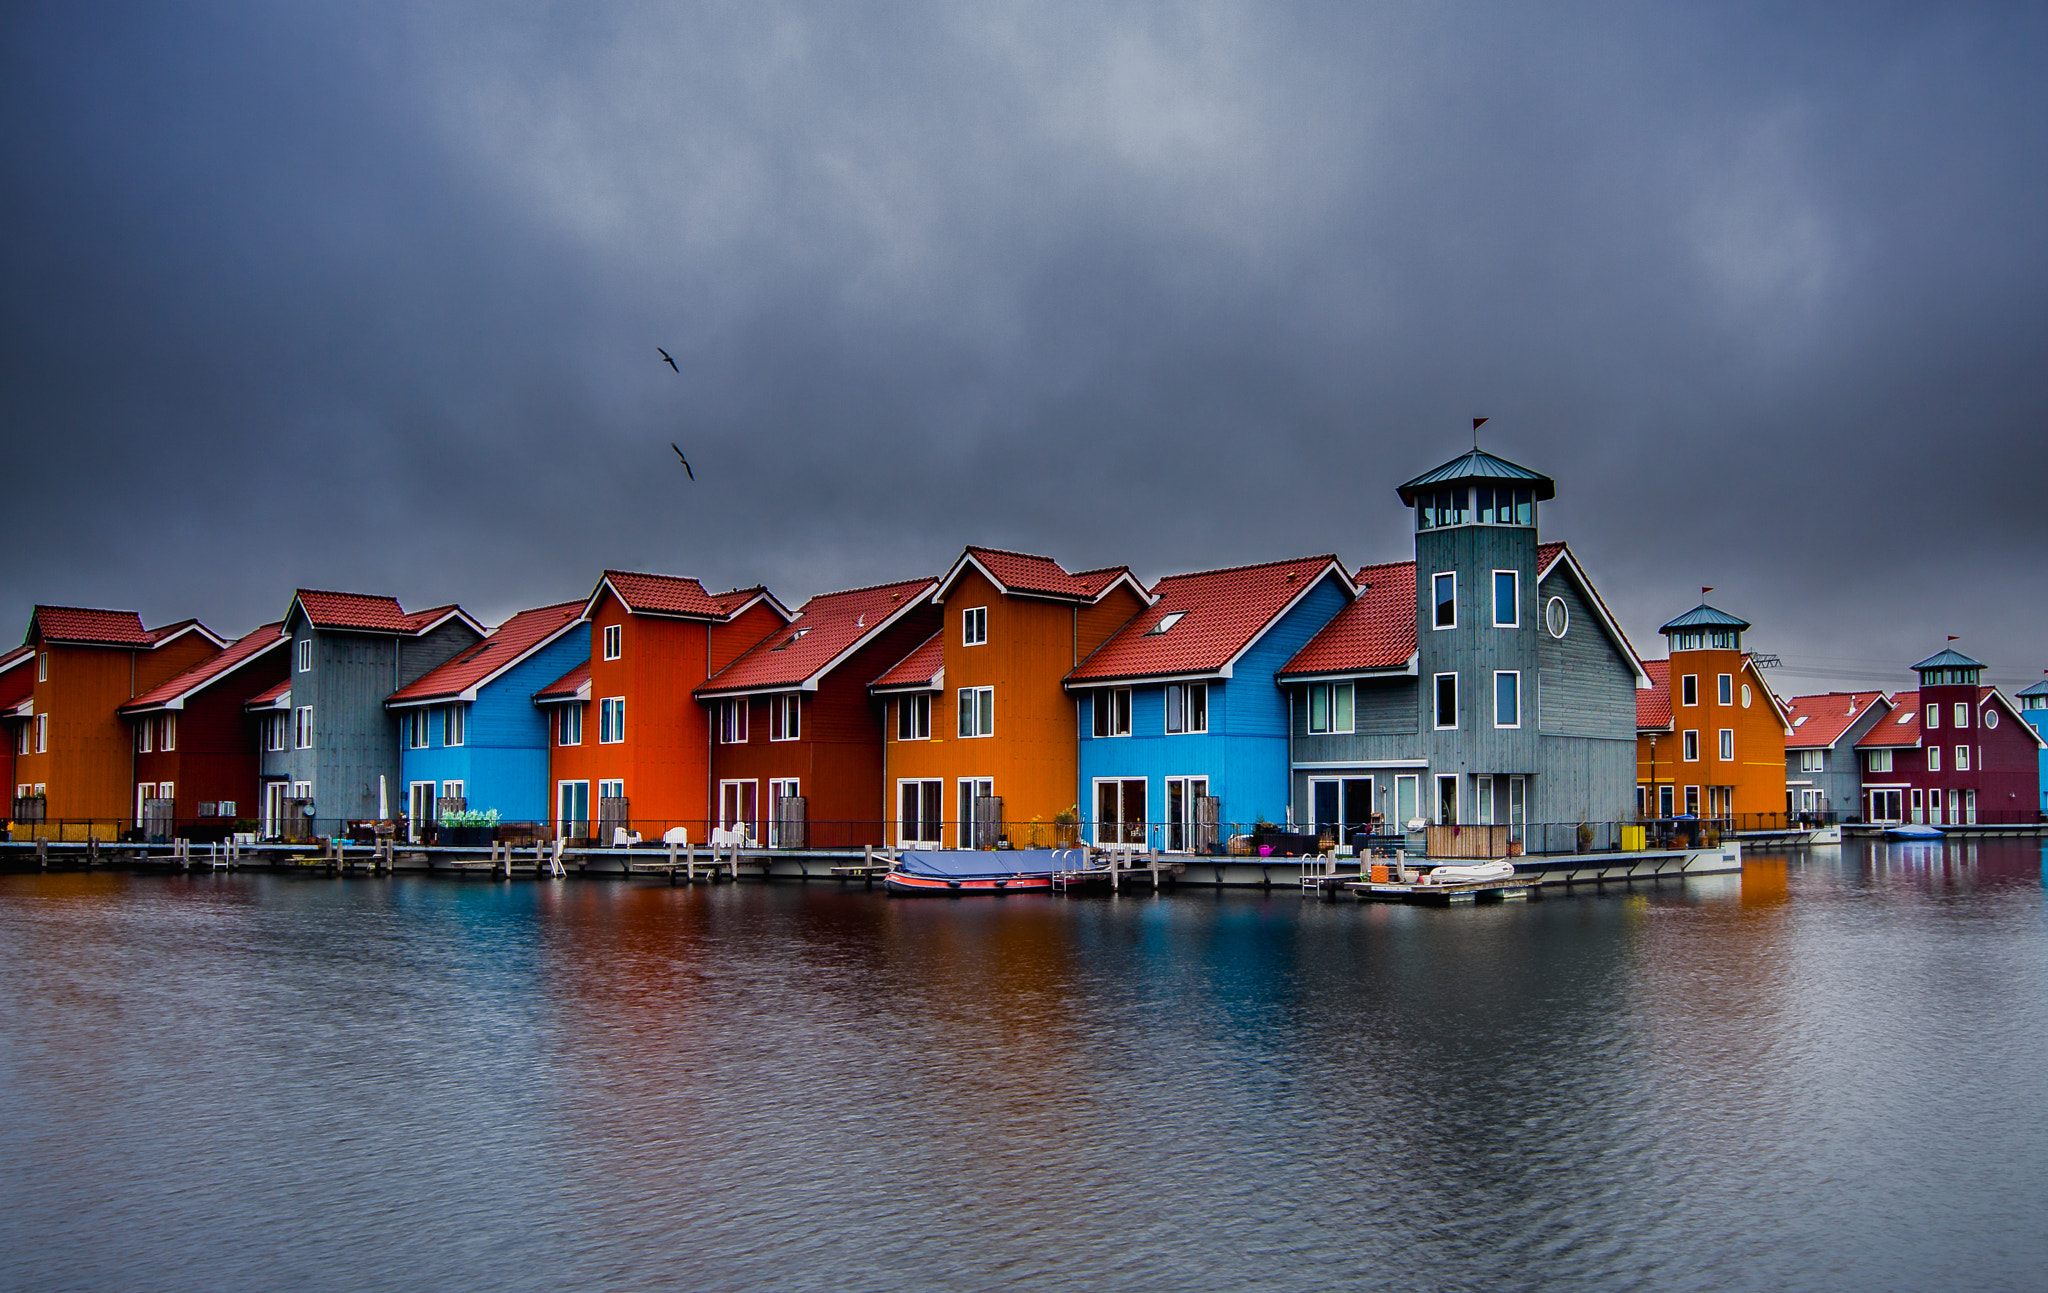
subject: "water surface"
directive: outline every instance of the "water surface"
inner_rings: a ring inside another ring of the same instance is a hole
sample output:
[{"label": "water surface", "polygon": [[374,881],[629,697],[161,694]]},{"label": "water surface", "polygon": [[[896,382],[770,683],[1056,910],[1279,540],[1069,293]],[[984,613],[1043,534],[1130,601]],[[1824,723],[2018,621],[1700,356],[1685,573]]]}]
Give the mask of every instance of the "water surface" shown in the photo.
[{"label": "water surface", "polygon": [[1753,857],[1744,876],[1451,911],[1303,901],[1292,893],[906,901],[828,885],[683,889],[616,882],[106,875],[0,876],[0,1190],[0,1289],[341,1289],[2040,1288],[2048,1256],[2048,936],[2040,840],[1964,845],[1860,845]]}]

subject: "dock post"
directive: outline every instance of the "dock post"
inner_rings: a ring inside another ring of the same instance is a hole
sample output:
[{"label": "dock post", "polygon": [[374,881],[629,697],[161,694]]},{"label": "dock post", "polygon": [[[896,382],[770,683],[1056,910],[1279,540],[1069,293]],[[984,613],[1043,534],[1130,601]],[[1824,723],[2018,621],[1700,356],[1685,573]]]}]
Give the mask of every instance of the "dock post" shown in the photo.
[{"label": "dock post", "polygon": [[36,856],[40,870],[47,870],[48,864],[48,838],[38,836],[35,841]]},{"label": "dock post", "polygon": [[98,860],[99,854],[99,842],[96,833],[88,836],[88,864],[90,865]]},{"label": "dock post", "polygon": [[666,846],[668,865],[668,878],[671,885],[676,884],[677,860],[677,844],[673,841],[667,841]]}]

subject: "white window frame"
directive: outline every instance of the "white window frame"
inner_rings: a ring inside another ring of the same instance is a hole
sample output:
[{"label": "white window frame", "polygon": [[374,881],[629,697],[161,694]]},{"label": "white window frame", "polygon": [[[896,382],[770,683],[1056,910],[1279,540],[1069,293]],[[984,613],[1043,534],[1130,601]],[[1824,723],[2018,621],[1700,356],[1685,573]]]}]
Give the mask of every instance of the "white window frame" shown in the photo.
[{"label": "white window frame", "polygon": [[[1520,696],[1521,671],[1516,670],[1495,670],[1494,675],[1493,703],[1494,707],[1494,727],[1498,729],[1517,729],[1521,727],[1520,716],[1521,709]],[[1500,699],[1501,701],[1500,685],[1503,678],[1513,678],[1515,714],[1512,722],[1502,722]]]},{"label": "white window frame", "polygon": [[49,681],[49,671],[50,653],[46,652],[38,653],[37,664],[37,682],[45,682]]},{"label": "white window frame", "polygon": [[1719,760],[1723,762],[1734,762],[1734,729],[1723,728],[1719,730],[1718,740]]},{"label": "white window frame", "polygon": [[928,693],[911,693],[898,697],[895,733],[897,741],[928,741],[931,736],[931,708],[932,696]]},{"label": "white window frame", "polygon": [[160,719],[161,726],[158,742],[160,751],[168,753],[176,751],[176,736],[177,716],[176,712],[165,712]]},{"label": "white window frame", "polygon": [[267,752],[282,752],[288,749],[289,731],[289,716],[281,712],[274,712],[265,716],[265,747]]},{"label": "white window frame", "polygon": [[1701,815],[1701,804],[1700,785],[1686,785],[1684,800],[1686,815],[1697,818]]},{"label": "white window frame", "polygon": [[1114,688],[1096,690],[1091,697],[1091,739],[1125,738],[1132,735],[1133,696],[1130,688]]},{"label": "white window frame", "polygon": [[1940,725],[1940,706],[1935,703],[1929,703],[1924,707],[1923,724],[1927,730],[1937,730]]},{"label": "white window frame", "polygon": [[985,645],[988,641],[987,606],[981,606],[962,609],[962,647]]},{"label": "white window frame", "polygon": [[[572,823],[582,827],[586,834],[590,824],[591,784],[588,779],[567,779],[557,781],[555,804],[557,838],[570,838],[569,833]],[[566,810],[571,808],[570,799],[581,798],[584,816],[575,818],[567,816]],[[580,796],[573,793],[571,788],[581,788]]]},{"label": "white window frame", "polygon": [[987,797],[994,797],[993,779],[985,777],[956,778],[956,804],[958,811],[956,835],[956,847],[963,849],[975,848],[976,834],[975,830],[974,801],[985,793]]},{"label": "white window frame", "polygon": [[[1124,840],[1126,822],[1131,822],[1124,792],[1130,783],[1140,785],[1140,813],[1136,821],[1145,844],[1151,843],[1150,802],[1150,781],[1147,775],[1097,777],[1092,779],[1089,813],[1093,821],[1093,843],[1098,846],[1139,842]],[[1104,786],[1115,786],[1117,817],[1113,823],[1102,816],[1101,807]],[[1105,837],[1105,828],[1114,827],[1109,837]]]},{"label": "white window frame", "polygon": [[458,703],[444,707],[442,713],[442,737],[444,747],[460,747],[466,744],[466,706]]},{"label": "white window frame", "polygon": [[620,744],[624,742],[625,715],[626,702],[623,696],[600,698],[600,717],[599,744]]},{"label": "white window frame", "polygon": [[1868,750],[1867,771],[1874,773],[1890,773],[1893,769],[1893,750],[1886,748]]},{"label": "white window frame", "polygon": [[314,724],[314,707],[310,705],[297,707],[294,711],[294,725],[293,736],[294,750],[304,750],[314,748],[315,741]]},{"label": "white window frame", "polygon": [[425,709],[415,708],[406,713],[402,724],[407,749],[422,749],[430,747],[430,740]]},{"label": "white window frame", "polygon": [[1732,706],[1734,702],[1734,680],[1732,674],[1722,673],[1717,676],[1717,702],[1723,706]]},{"label": "white window frame", "polygon": [[802,798],[799,778],[771,778],[768,782],[768,793],[765,817],[768,829],[770,847],[783,848],[792,846],[791,842],[782,838],[781,829],[782,815],[778,806],[783,800]]},{"label": "white window frame", "polygon": [[[1164,713],[1163,726],[1165,734],[1174,735],[1208,734],[1208,684],[1204,682],[1167,683],[1162,692]],[[1198,688],[1201,693],[1199,727],[1193,726],[1197,717],[1194,694]]]},{"label": "white window frame", "polygon": [[772,743],[801,740],[801,693],[777,694],[769,698],[770,716],[769,738]]},{"label": "white window frame", "polygon": [[[1434,776],[1435,799],[1431,807],[1436,816],[1435,820],[1438,825],[1457,824],[1462,818],[1462,779],[1457,774],[1441,773]],[[1445,798],[1444,789],[1447,784],[1450,789],[1451,816],[1449,821],[1442,820]]]},{"label": "white window frame", "polygon": [[[1823,750],[1800,750],[1798,754],[1798,770],[1802,772],[1820,772],[1824,770]],[[1877,752],[1872,750],[1873,755]]]},{"label": "white window frame", "polygon": [[[1519,613],[1520,599],[1519,570],[1509,569],[1496,569],[1492,571],[1493,628],[1520,628]],[[1504,621],[1499,617],[1500,605],[1500,578],[1506,575],[1511,582],[1511,595],[1510,606],[1512,618]]]},{"label": "white window frame", "polygon": [[961,739],[978,739],[992,737],[994,733],[993,686],[959,688],[956,695],[959,706],[957,726]]},{"label": "white window frame", "polygon": [[[1455,571],[1433,573],[1432,582],[1431,622],[1433,631],[1451,630],[1457,628],[1458,592],[1458,579]],[[1441,581],[1450,580],[1450,619],[1448,623],[1441,622],[1442,607],[1446,604],[1439,592]]]},{"label": "white window frame", "polygon": [[567,747],[574,747],[583,745],[583,704],[578,701],[561,706],[556,723],[557,745]]},{"label": "white window frame", "polygon": [[153,718],[145,718],[135,726],[135,748],[137,753],[149,753],[153,751],[154,722]]},{"label": "white window frame", "polygon": [[1689,674],[1681,676],[1680,705],[1688,707],[1697,707],[1699,700],[1698,675]]},{"label": "white window frame", "polygon": [[1953,706],[1953,726],[1959,729],[1967,729],[1970,724],[1970,705],[1966,702],[1955,702]]},{"label": "white window frame", "polygon": [[1687,730],[1682,733],[1682,758],[1684,762],[1700,762],[1700,753],[1699,732],[1695,730]]},{"label": "white window frame", "polygon": [[606,661],[615,661],[622,658],[623,650],[623,625],[615,623],[602,626],[602,659]]},{"label": "white window frame", "polygon": [[297,640],[295,644],[296,664],[296,672],[309,672],[312,667],[312,640],[309,636]]},{"label": "white window frame", "polygon": [[466,800],[466,783],[462,780],[445,780],[441,783],[440,798],[461,798]]},{"label": "white window frame", "polygon": [[1953,767],[1958,772],[1970,770],[1971,762],[1970,747],[1966,745],[1957,745],[1954,749],[1955,757]]},{"label": "white window frame", "polygon": [[[893,808],[897,830],[898,846],[912,848],[943,843],[944,780],[939,778],[899,778],[896,783],[897,791]],[[906,830],[909,820],[903,813],[903,799],[905,789],[915,787],[919,798],[919,809],[916,820],[921,829],[919,834],[913,837]],[[923,812],[926,787],[937,786],[937,791],[933,799],[938,809],[937,815],[929,816]]]},{"label": "white window frame", "polygon": [[[1459,694],[1458,675],[1454,672],[1433,674],[1432,693],[1432,706],[1433,730],[1444,731],[1459,730]],[[1442,684],[1445,679],[1451,679],[1451,690],[1450,723],[1443,722]]]},{"label": "white window frame", "polygon": [[49,715],[45,713],[34,714],[34,753],[41,753],[47,752],[48,746],[48,723]]},{"label": "white window frame", "polygon": [[1941,750],[1940,745],[1929,745],[1926,749],[1926,770],[1930,772],[1940,772],[1942,763]]},{"label": "white window frame", "polygon": [[748,697],[733,697],[720,702],[719,715],[719,744],[743,744],[749,741],[748,723],[750,703]]}]

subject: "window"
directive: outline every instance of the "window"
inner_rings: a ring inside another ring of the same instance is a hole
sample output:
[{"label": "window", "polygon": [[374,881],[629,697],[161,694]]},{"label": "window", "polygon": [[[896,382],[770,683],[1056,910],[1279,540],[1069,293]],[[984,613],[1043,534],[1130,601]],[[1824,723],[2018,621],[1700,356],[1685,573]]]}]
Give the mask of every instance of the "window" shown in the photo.
[{"label": "window", "polygon": [[1440,774],[1436,777],[1438,802],[1437,809],[1437,819],[1439,824],[1448,825],[1456,824],[1459,820],[1458,811],[1459,800],[1458,787],[1459,777],[1451,774]]},{"label": "window", "polygon": [[744,698],[733,698],[720,703],[719,714],[719,742],[725,744],[747,743],[748,739],[748,700]]},{"label": "window", "polygon": [[1994,708],[1987,708],[1982,715],[1982,726],[1988,729],[1996,729],[1999,719],[1998,711]]},{"label": "window", "polygon": [[994,799],[993,779],[984,778],[962,778],[958,782],[957,846],[964,849],[993,848],[1001,836],[1000,805],[991,802],[983,812],[978,801]]},{"label": "window", "polygon": [[1798,770],[1802,772],[1819,772],[1823,770],[1823,751],[1817,750],[1803,750],[1798,752]]},{"label": "window", "polygon": [[1689,730],[1682,733],[1683,757],[1684,761],[1699,761],[1699,733],[1695,730]]},{"label": "window", "polygon": [[1938,704],[1928,704],[1924,710],[1924,726],[1931,730],[1940,728],[1940,710]]},{"label": "window", "polygon": [[625,707],[625,697],[608,697],[600,700],[600,720],[599,743],[604,744],[622,743],[624,739]]},{"label": "window", "polygon": [[[993,735],[993,687],[959,688],[959,736],[964,737],[985,737]],[[1124,719],[1128,730],[1128,714]]]},{"label": "window", "polygon": [[1459,488],[1416,495],[1417,527],[1421,530],[1464,523],[1468,498],[1467,489]]},{"label": "window", "polygon": [[295,643],[296,659],[296,671],[301,672],[309,672],[312,666],[312,640],[308,638],[302,638]]},{"label": "window", "polygon": [[1494,725],[1498,728],[1515,728],[1520,726],[1519,703],[1519,671],[1496,671],[1494,675],[1495,688],[1494,707]]},{"label": "window", "polygon": [[1348,683],[1312,684],[1308,690],[1308,730],[1312,733],[1350,733],[1354,730],[1355,718],[1354,709],[1355,685]]},{"label": "window", "polygon": [[1493,627],[1519,627],[1519,572],[1514,570],[1494,570],[1493,575]]},{"label": "window", "polygon": [[34,718],[34,752],[39,753],[46,752],[48,747],[48,714],[36,714]]},{"label": "window", "polygon": [[1150,636],[1162,635],[1170,630],[1185,617],[1186,611],[1173,611],[1162,616],[1159,621],[1147,630],[1145,635]]},{"label": "window", "polygon": [[795,741],[801,738],[801,694],[797,693],[771,697],[769,702],[770,712],[770,741]]},{"label": "window", "polygon": [[1725,762],[1734,761],[1734,729],[1719,729],[1719,759]]},{"label": "window", "polygon": [[1568,632],[1570,616],[1568,606],[1560,596],[1553,596],[1546,605],[1545,616],[1545,627],[1553,638],[1563,639]]},{"label": "window", "polygon": [[973,646],[987,644],[987,607],[975,607],[963,610],[963,646]]},{"label": "window", "polygon": [[1969,703],[1958,702],[1953,705],[1953,718],[1954,726],[1959,729],[1965,729],[1969,727],[1970,709]]},{"label": "window", "polygon": [[1476,519],[1480,524],[1521,525],[1533,524],[1534,493],[1532,488],[1482,487],[1475,489],[1475,507]]},{"label": "window", "polygon": [[1434,675],[1434,727],[1440,730],[1456,729],[1458,725],[1458,678],[1454,672]]},{"label": "window", "polygon": [[135,732],[135,748],[138,753],[150,753],[152,749],[153,721],[146,719],[136,725]]},{"label": "window", "polygon": [[175,751],[176,741],[177,713],[165,713],[161,719],[161,727],[159,741],[159,748],[165,752]]},{"label": "window", "polygon": [[1667,783],[1658,787],[1658,816],[1668,818],[1675,816],[1675,788]]},{"label": "window", "polygon": [[557,719],[557,730],[558,744],[565,746],[578,746],[582,745],[583,713],[583,706],[577,702],[561,706]]},{"label": "window", "polygon": [[1184,684],[1168,684],[1165,690],[1165,729],[1168,734],[1188,733],[1205,733],[1207,729],[1207,683],[1188,683]]},{"label": "window", "polygon": [[[18,726],[15,730],[15,754],[20,755],[26,755],[32,752],[32,725],[25,723]],[[25,790],[17,797],[27,797]]]},{"label": "window", "polygon": [[1717,701],[1720,705],[1728,706],[1733,704],[1733,678],[1731,674],[1718,674]]},{"label": "window", "polygon": [[899,842],[901,846],[935,845],[941,842],[943,821],[943,781],[935,779],[927,780],[908,780],[899,782]]},{"label": "window", "polygon": [[1700,816],[1700,787],[1696,785],[1690,785],[1685,788],[1685,809],[1687,814],[1694,817]]},{"label": "window", "polygon": [[1698,679],[1696,675],[1683,675],[1681,681],[1681,703],[1686,706],[1696,706],[1698,702]]},{"label": "window", "polygon": [[465,744],[466,707],[458,704],[445,707],[442,713],[443,745],[450,747],[459,747]]},{"label": "window", "polygon": [[313,706],[302,706],[295,709],[294,744],[296,749],[309,749],[313,747],[314,739]]},{"label": "window", "polygon": [[1867,752],[1867,763],[1869,771],[1875,773],[1890,773],[1893,769],[1893,751],[1889,749],[1875,749]]},{"label": "window", "polygon": [[1093,735],[1097,737],[1129,736],[1131,732],[1132,694],[1128,688],[1096,692],[1093,698]]},{"label": "window", "polygon": [[1749,684],[1744,683],[1741,688],[1741,706],[1746,709],[1751,707],[1752,701],[1752,689]]},{"label": "window", "polygon": [[1966,745],[1957,745],[1955,749],[1954,769],[1958,771],[1967,771],[1970,767],[1970,747]]},{"label": "window", "polygon": [[1941,746],[1928,746],[1926,753],[1926,767],[1928,771],[1932,772],[1941,770]]},{"label": "window", "polygon": [[465,783],[460,780],[449,780],[442,783],[441,798],[461,801],[466,801]]},{"label": "window", "polygon": [[424,710],[414,709],[405,714],[402,724],[407,748],[412,749],[427,748],[430,743],[428,732],[427,715]]},{"label": "window", "polygon": [[1437,630],[1456,628],[1456,572],[1437,573],[1433,577],[1433,593],[1434,599],[1433,628]]},{"label": "window", "polygon": [[1148,781],[1142,778],[1127,779],[1099,779],[1094,782],[1096,796],[1095,843],[1099,845],[1128,844],[1143,844],[1148,842],[1146,802]]},{"label": "window", "polygon": [[897,739],[903,741],[930,739],[931,697],[928,693],[902,696],[897,702]]},{"label": "window", "polygon": [[282,713],[272,713],[264,718],[266,742],[266,749],[273,752],[284,751],[287,747],[288,732],[286,715]]},{"label": "window", "polygon": [[603,659],[607,661],[620,660],[622,656],[623,628],[622,624],[610,624],[603,627]]},{"label": "window", "polygon": [[39,654],[37,662],[37,682],[48,682],[50,653],[44,652]]}]

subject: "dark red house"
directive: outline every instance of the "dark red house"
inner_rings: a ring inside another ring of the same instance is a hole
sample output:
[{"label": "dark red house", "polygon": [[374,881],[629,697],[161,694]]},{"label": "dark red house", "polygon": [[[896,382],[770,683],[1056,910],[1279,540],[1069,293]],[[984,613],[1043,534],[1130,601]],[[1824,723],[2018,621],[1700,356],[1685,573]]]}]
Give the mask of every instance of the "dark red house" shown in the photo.
[{"label": "dark red house", "polygon": [[717,826],[746,828],[752,841],[770,847],[842,848],[885,843],[886,796],[883,782],[881,708],[870,699],[866,684],[935,633],[942,611],[929,600],[938,581],[926,578],[819,595],[806,602],[793,621],[750,649],[695,690],[696,697],[711,710]]},{"label": "dark red house", "polygon": [[224,838],[236,820],[258,817],[259,720],[246,713],[247,701],[286,681],[290,642],[280,622],[255,629],[216,654],[119,707],[135,741],[136,826],[152,815],[170,832],[190,838]]},{"label": "dark red house", "polygon": [[1915,664],[1921,687],[1895,696],[1895,709],[1859,740],[1864,817],[1871,822],[1960,826],[2038,821],[2041,737],[2023,720],[2014,704],[1994,687],[1981,685],[1982,663],[1951,649]]}]

